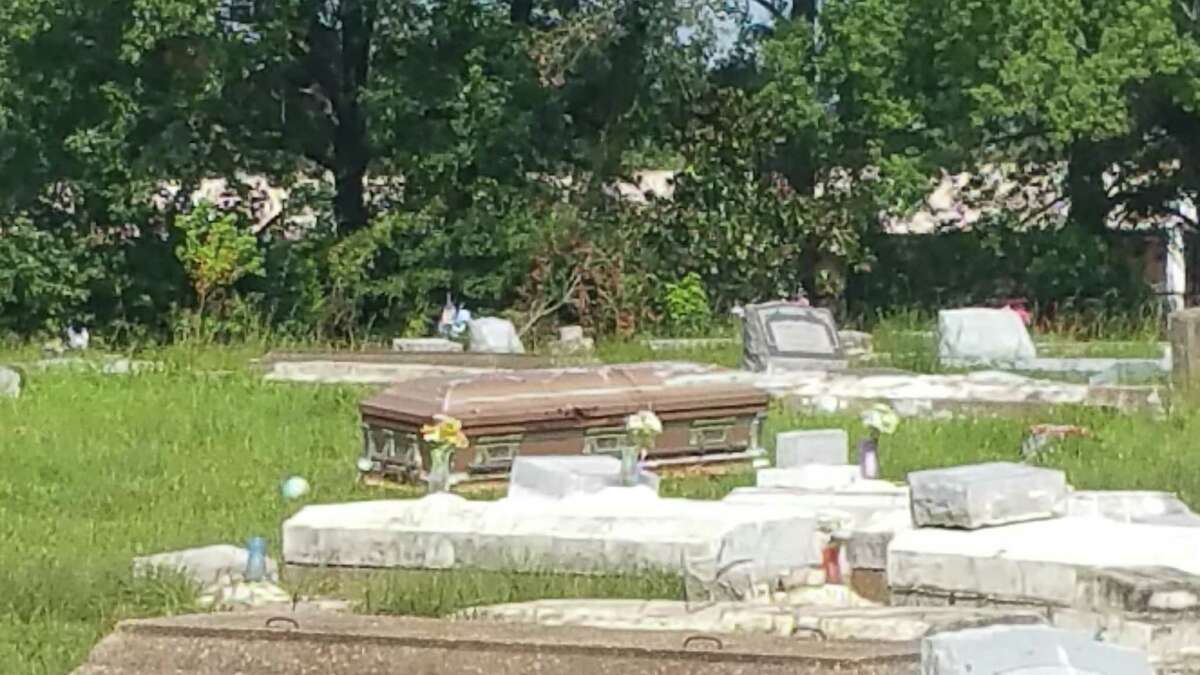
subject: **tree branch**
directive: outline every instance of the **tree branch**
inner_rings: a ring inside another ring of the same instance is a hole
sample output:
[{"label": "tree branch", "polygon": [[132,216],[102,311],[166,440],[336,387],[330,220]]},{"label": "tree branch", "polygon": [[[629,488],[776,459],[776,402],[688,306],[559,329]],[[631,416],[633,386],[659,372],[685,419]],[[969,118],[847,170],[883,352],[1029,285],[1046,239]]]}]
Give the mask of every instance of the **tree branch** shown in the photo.
[{"label": "tree branch", "polygon": [[551,314],[569,303],[576,290],[582,282],[582,272],[577,268],[573,274],[571,280],[562,296],[556,303],[552,304],[548,300],[541,304],[544,305],[536,310],[531,308],[531,313],[530,317],[522,328],[518,333],[519,336],[523,336],[545,317]]}]

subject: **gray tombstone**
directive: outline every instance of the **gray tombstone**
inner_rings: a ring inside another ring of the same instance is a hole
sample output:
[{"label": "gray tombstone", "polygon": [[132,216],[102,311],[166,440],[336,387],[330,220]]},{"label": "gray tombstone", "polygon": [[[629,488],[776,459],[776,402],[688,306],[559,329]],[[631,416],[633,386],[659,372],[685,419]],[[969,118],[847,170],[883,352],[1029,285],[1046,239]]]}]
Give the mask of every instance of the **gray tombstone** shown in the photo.
[{"label": "gray tombstone", "polygon": [[524,354],[525,349],[512,323],[504,319],[492,317],[471,320],[468,325],[470,340],[470,351],[474,352],[491,353]]},{"label": "gray tombstone", "polygon": [[20,375],[17,371],[4,367],[0,367],[0,397],[16,397],[20,395],[21,387],[21,379]]},{"label": "gray tombstone", "polygon": [[840,370],[847,368],[847,360],[842,348],[835,322],[831,313],[825,309],[808,307],[789,302],[778,301],[745,306],[742,321],[743,343],[743,368],[754,372],[770,372],[776,370]]},{"label": "gray tombstone", "polygon": [[1192,388],[1200,386],[1200,308],[1191,308],[1170,314],[1169,327],[1175,384],[1182,388]]}]

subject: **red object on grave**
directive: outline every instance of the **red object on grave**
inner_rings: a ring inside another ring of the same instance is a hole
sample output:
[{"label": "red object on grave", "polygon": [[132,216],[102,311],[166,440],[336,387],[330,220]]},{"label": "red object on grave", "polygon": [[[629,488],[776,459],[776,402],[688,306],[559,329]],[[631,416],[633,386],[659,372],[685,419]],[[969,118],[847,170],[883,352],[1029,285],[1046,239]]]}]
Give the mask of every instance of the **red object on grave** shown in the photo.
[{"label": "red object on grave", "polygon": [[822,563],[826,578],[826,584],[841,584],[841,573],[839,561],[840,553],[839,547],[836,543],[832,542],[823,549],[822,556]]}]

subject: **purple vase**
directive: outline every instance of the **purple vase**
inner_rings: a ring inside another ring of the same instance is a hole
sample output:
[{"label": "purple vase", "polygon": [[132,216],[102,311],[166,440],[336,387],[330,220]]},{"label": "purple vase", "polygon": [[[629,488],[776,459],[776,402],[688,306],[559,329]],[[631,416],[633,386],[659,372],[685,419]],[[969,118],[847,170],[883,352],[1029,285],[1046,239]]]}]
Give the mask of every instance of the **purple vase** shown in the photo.
[{"label": "purple vase", "polygon": [[858,446],[859,463],[861,474],[864,479],[877,479],[880,474],[880,464],[878,454],[878,443],[876,439],[871,438],[861,440]]}]

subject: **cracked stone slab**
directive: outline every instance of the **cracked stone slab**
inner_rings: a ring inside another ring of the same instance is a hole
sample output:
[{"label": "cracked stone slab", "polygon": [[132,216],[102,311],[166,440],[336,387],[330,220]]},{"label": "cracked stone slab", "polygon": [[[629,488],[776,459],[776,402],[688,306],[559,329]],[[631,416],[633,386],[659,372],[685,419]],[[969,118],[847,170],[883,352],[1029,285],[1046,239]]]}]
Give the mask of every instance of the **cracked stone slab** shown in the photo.
[{"label": "cracked stone slab", "polygon": [[995,462],[913,472],[908,475],[913,522],[918,527],[939,527],[973,529],[1055,517],[1065,514],[1068,488],[1064,471],[1003,462]]}]

